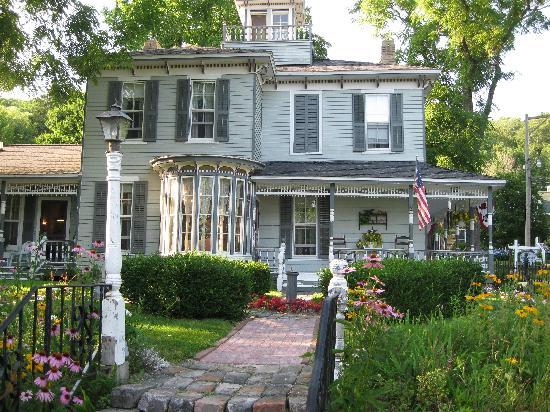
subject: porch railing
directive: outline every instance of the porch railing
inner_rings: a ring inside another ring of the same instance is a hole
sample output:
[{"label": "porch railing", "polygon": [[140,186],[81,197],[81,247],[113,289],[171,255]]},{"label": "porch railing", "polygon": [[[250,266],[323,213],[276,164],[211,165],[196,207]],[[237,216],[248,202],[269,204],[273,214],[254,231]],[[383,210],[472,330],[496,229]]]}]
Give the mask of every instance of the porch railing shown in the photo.
[{"label": "porch railing", "polygon": [[283,277],[286,272],[286,260],[285,256],[286,246],[284,242],[278,248],[266,247],[257,247],[255,250],[254,260],[266,263],[269,267],[272,275],[276,275],[276,284],[277,290],[282,291]]},{"label": "porch railing", "polygon": [[44,259],[51,265],[61,267],[66,267],[67,264],[71,262],[72,256],[71,252],[74,245],[72,241],[62,240],[63,241],[53,240],[48,240],[43,243],[42,249],[44,253]]},{"label": "porch railing", "polygon": [[229,26],[223,25],[223,41],[228,42],[266,41],[282,41],[305,40],[312,40],[311,25],[288,25],[266,26]]},{"label": "porch railing", "polygon": [[339,249],[334,249],[334,259],[342,259],[346,260],[350,262],[355,262],[364,259],[365,256],[368,256],[374,253],[384,258],[408,258],[408,251],[404,249],[394,249],[372,248],[361,249],[345,248],[341,248]]},{"label": "porch railing", "polygon": [[[62,372],[63,384],[74,393],[80,382],[79,378],[95,369],[101,357],[101,326],[102,312],[101,303],[110,286],[105,284],[73,285],[39,286],[32,287],[13,309],[0,326],[0,334],[2,341],[2,350],[0,358],[0,411],[18,410],[21,393],[28,390],[36,391],[37,387],[33,382],[37,376],[47,376],[47,372],[58,365],[59,369],[65,368],[70,369],[72,373]],[[62,358],[64,367],[59,363]]]}]

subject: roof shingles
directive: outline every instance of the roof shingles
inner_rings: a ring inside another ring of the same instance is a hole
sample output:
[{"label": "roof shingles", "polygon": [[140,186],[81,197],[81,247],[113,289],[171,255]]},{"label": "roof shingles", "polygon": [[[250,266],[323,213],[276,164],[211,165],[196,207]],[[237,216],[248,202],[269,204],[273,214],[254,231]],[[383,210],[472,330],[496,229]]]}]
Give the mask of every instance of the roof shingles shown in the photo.
[{"label": "roof shingles", "polygon": [[0,175],[13,176],[32,176],[39,175],[41,176],[54,175],[58,176],[79,174],[81,170],[81,157],[82,149],[81,145],[53,145],[20,144],[16,145],[5,145],[0,152]]}]

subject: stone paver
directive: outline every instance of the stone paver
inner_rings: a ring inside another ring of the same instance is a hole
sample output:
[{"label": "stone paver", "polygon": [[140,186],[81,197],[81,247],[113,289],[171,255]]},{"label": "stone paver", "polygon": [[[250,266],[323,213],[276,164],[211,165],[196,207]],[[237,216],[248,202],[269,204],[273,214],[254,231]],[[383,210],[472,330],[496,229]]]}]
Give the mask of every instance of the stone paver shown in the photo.
[{"label": "stone paver", "polygon": [[201,359],[205,362],[210,362],[230,364],[292,365],[301,365],[303,354],[311,349],[316,319],[315,317],[306,317],[288,316],[275,318],[273,317],[257,318],[250,321],[240,330],[224,343]]}]

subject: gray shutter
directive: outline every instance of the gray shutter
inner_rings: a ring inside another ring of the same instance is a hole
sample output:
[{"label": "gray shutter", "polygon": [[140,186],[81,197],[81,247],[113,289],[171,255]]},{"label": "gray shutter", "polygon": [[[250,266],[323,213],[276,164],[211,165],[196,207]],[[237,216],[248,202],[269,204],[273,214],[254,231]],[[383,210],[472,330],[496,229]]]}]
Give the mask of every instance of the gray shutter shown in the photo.
[{"label": "gray shutter", "polygon": [[229,126],[228,122],[230,102],[230,83],[229,79],[218,79],[216,82],[216,97],[215,120],[215,124],[216,128],[215,133],[215,141],[222,142],[229,142]]},{"label": "gray shutter", "polygon": [[94,209],[94,214],[92,236],[92,241],[100,241],[105,242],[106,238],[105,232],[106,228],[107,204],[107,188],[108,190],[107,181],[95,182]]},{"label": "gray shutter", "polygon": [[152,142],[156,141],[157,133],[158,101],[159,91],[159,80],[151,80],[145,82],[145,91],[144,114],[143,142]]},{"label": "gray shutter", "polygon": [[307,111],[306,130],[307,133],[306,138],[306,151],[313,153],[319,151],[319,94],[310,94],[306,96],[306,107]]},{"label": "gray shutter", "polygon": [[293,238],[292,233],[293,229],[292,220],[292,196],[280,196],[280,242],[284,241],[286,245],[286,249],[285,254],[286,258],[292,258],[293,241],[292,243]]},{"label": "gray shutter", "polygon": [[132,214],[131,252],[135,254],[140,253],[145,253],[146,233],[147,207],[147,182],[143,181],[138,182],[134,182],[133,187]]},{"label": "gray shutter", "polygon": [[293,153],[305,153],[306,151],[307,125],[306,95],[294,95],[294,132]]},{"label": "gray shutter", "polygon": [[22,236],[22,241],[27,242],[34,241],[35,225],[35,216],[37,204],[37,198],[34,196],[25,196],[24,215]]},{"label": "gray shutter", "polygon": [[179,79],[177,82],[176,105],[176,133],[175,140],[184,142],[188,140],[190,125],[190,108],[192,91],[191,93],[191,81],[188,79]]},{"label": "gray shutter", "polygon": [[392,152],[403,152],[404,150],[403,118],[402,107],[402,94],[391,94],[390,111],[390,121],[392,145]]},{"label": "gray shutter", "polygon": [[110,81],[108,86],[107,109],[108,110],[112,104],[113,105],[116,101],[120,106],[122,103],[122,82],[120,81]]},{"label": "gray shutter", "polygon": [[329,204],[330,200],[329,196],[322,196],[318,198],[318,225],[319,229],[318,238],[318,252],[319,258],[323,258],[328,259],[329,251],[329,240],[330,212],[330,208]]},{"label": "gray shutter", "polygon": [[353,152],[363,152],[366,150],[365,131],[365,98],[363,94],[352,94],[352,110],[353,144]]}]

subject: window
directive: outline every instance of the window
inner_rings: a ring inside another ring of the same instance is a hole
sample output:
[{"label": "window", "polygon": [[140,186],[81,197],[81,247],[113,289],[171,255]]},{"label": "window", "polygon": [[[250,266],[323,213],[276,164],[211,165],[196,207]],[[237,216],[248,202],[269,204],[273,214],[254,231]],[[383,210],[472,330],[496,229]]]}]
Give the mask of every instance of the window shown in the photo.
[{"label": "window", "polygon": [[367,94],[366,97],[365,107],[366,113],[366,123],[367,149],[390,149],[389,129],[390,113],[389,95],[383,94]]},{"label": "window", "polygon": [[236,179],[236,196],[235,224],[234,251],[237,254],[242,254],[243,252],[244,224],[244,212],[245,208],[244,193],[244,181],[241,179]]},{"label": "window", "polygon": [[199,210],[198,233],[198,250],[203,251],[211,251],[212,214],[213,198],[213,183],[214,177],[208,176],[200,176],[199,201]]},{"label": "window", "polygon": [[121,199],[120,211],[121,235],[121,249],[124,251],[131,251],[132,213],[133,191],[133,183],[122,183],[120,191]]},{"label": "window", "polygon": [[[288,40],[289,36],[289,16],[288,11],[273,11],[273,40]],[[275,27],[279,25],[281,27]]]},{"label": "window", "polygon": [[167,242],[168,240],[167,248],[168,246],[168,251],[173,252],[177,250],[177,239],[178,235],[177,230],[177,221],[178,183],[178,179],[175,177],[173,177],[168,180],[168,194],[167,205],[168,225]]},{"label": "window", "polygon": [[127,139],[141,139],[143,135],[144,102],[145,92],[145,84],[143,83],[133,82],[135,83],[123,83],[122,96],[122,110],[132,119],[128,128]]},{"label": "window", "polygon": [[182,233],[182,251],[189,251],[193,249],[191,241],[192,241],[193,204],[193,196],[194,194],[193,177],[183,177],[181,187],[182,191],[181,196],[181,213],[182,223],[181,227]]},{"label": "window", "polygon": [[294,255],[312,256],[316,254],[317,224],[317,198],[309,195],[304,197],[296,197],[294,200]]},{"label": "window", "polygon": [[18,245],[19,229],[21,206],[21,196],[8,195],[6,199],[6,208],[4,224],[4,232],[5,244],[7,247],[11,245],[16,246]]},{"label": "window", "polygon": [[192,118],[191,139],[214,139],[214,124],[215,102],[215,82],[193,81],[192,94]]},{"label": "window", "polygon": [[231,178],[220,177],[219,182],[218,214],[218,221],[217,234],[218,238],[217,249],[220,252],[229,252],[230,250],[229,243],[230,245],[230,215],[231,185]]}]

